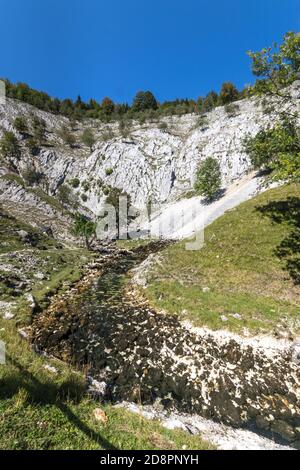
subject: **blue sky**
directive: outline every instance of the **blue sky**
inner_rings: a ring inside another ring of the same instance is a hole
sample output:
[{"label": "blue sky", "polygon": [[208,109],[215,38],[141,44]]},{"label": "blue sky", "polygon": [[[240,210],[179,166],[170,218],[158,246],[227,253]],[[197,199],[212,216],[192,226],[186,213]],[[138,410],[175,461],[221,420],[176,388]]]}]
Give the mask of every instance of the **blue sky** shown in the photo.
[{"label": "blue sky", "polygon": [[253,80],[246,51],[250,49],[257,50],[269,45],[275,40],[280,41],[285,31],[300,31],[300,0],[0,0],[1,22],[0,34],[1,44],[0,76],[15,81],[24,81],[33,87],[47,92],[52,96],[76,98],[79,93],[85,101],[92,97],[100,100],[106,95],[119,102],[131,101],[136,91],[150,89],[160,101],[180,97],[197,97],[214,89],[218,91],[222,82],[232,80],[239,88]]}]

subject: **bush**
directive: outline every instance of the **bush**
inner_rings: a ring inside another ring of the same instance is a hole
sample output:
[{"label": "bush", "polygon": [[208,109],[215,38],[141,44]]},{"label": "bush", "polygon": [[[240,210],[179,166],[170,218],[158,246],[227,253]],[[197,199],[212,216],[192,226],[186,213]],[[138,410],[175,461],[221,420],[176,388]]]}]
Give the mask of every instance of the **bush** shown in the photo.
[{"label": "bush", "polygon": [[28,125],[26,119],[22,116],[17,116],[14,121],[14,128],[19,132],[22,134],[26,134],[28,131]]},{"label": "bush", "polygon": [[197,172],[195,186],[195,190],[201,195],[205,196],[208,200],[212,200],[217,193],[221,188],[221,175],[220,166],[218,160],[212,157],[208,157],[200,166]]},{"label": "bush", "polygon": [[114,112],[115,106],[114,102],[108,97],[105,97],[102,101],[101,105],[101,109],[105,115],[110,115]]},{"label": "bush", "polygon": [[82,201],[85,202],[89,199],[88,198],[86,194],[82,193],[81,196]]},{"label": "bush", "polygon": [[225,105],[225,109],[224,107],[226,114],[230,117],[234,117],[238,114],[240,110],[239,105],[232,103]]},{"label": "bush", "polygon": [[112,130],[111,129],[107,129],[109,130],[104,131],[101,136],[102,141],[106,142],[107,141],[112,140],[114,138],[114,134]]},{"label": "bush", "polygon": [[91,248],[91,241],[95,235],[96,231],[96,223],[92,221],[86,217],[81,214],[76,214],[74,222],[74,230],[75,235],[79,236],[84,238],[87,250]]},{"label": "bush", "polygon": [[[260,130],[254,137],[249,136],[244,139],[244,147],[246,152],[249,156],[252,164],[254,168],[272,170],[276,167],[276,171],[278,174],[282,171],[289,173],[288,169],[286,165],[290,166],[293,154],[295,157],[295,162],[297,162],[296,156],[300,151],[300,146],[298,129],[294,120],[285,117],[272,128],[264,129]],[[293,173],[295,173],[295,168],[291,168],[290,173],[290,177],[293,177]]]},{"label": "bush", "polygon": [[197,127],[200,127],[202,131],[203,130],[206,128],[208,128],[208,120],[206,116],[205,115],[201,115],[203,116],[200,116],[197,122]]},{"label": "bush", "polygon": [[239,92],[235,86],[230,82],[224,82],[222,86],[219,96],[219,101],[220,105],[225,105],[237,100],[239,97]]},{"label": "bush", "polygon": [[71,133],[67,127],[68,126],[63,126],[59,129],[58,134],[65,144],[69,145],[71,148],[75,146],[76,140],[75,136]]},{"label": "bush", "polygon": [[93,146],[95,143],[95,137],[93,131],[90,129],[85,129],[82,134],[81,137],[81,141],[92,150]]},{"label": "bush", "polygon": [[63,184],[63,185],[60,186],[58,190],[58,198],[63,204],[68,205],[71,203],[71,189],[67,186]]},{"label": "bush", "polygon": [[23,171],[22,176],[23,178],[26,183],[31,186],[35,184],[39,184],[43,177],[43,174],[35,169],[34,167],[28,167]]},{"label": "bush", "polygon": [[21,154],[20,147],[17,139],[13,133],[9,131],[6,131],[0,141],[0,149],[3,157],[10,159],[14,158],[19,159]]},{"label": "bush", "polygon": [[119,121],[119,128],[120,134],[121,134],[123,138],[128,138],[130,134],[130,132],[131,122],[127,119],[125,120],[123,119]]},{"label": "bush", "polygon": [[38,143],[41,144],[45,140],[46,132],[46,123],[44,120],[44,119],[37,117],[39,116],[34,115],[32,118],[32,122],[33,136]]},{"label": "bush", "polygon": [[26,142],[26,146],[29,151],[29,152],[31,156],[35,156],[38,154],[39,150],[39,145],[37,141],[34,137],[30,137]]},{"label": "bush", "polygon": [[168,126],[166,122],[163,121],[159,123],[158,128],[163,131],[167,131],[168,130]]},{"label": "bush", "polygon": [[73,179],[69,181],[69,184],[74,188],[78,188],[80,185],[80,180],[77,178],[73,178]]},{"label": "bush", "polygon": [[82,184],[83,191],[86,192],[90,190],[90,182],[86,181],[85,180]]},{"label": "bush", "polygon": [[136,94],[136,95],[133,101],[132,109],[134,112],[138,112],[150,109],[155,110],[158,108],[158,104],[153,94],[149,91],[143,92],[145,91],[141,91]]},{"label": "bush", "polygon": [[200,98],[198,100],[198,104],[197,109],[198,107],[198,112],[203,113],[209,112],[213,110],[218,104],[218,94],[214,91],[212,91],[208,93],[204,99]]},{"label": "bush", "polygon": [[109,176],[113,173],[113,169],[111,168],[107,168],[105,171],[106,175]]}]

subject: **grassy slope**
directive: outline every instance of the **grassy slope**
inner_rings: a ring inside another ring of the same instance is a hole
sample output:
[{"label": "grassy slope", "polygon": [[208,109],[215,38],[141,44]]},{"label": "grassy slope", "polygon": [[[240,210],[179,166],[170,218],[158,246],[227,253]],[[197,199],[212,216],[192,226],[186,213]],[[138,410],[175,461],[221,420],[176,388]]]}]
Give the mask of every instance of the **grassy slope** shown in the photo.
[{"label": "grassy slope", "polygon": [[[85,388],[83,376],[59,361],[38,356],[30,350],[29,345],[17,335],[14,323],[0,319],[0,339],[6,342],[7,356],[7,364],[0,367],[0,449],[106,449],[110,448],[127,449],[182,449],[183,445],[188,449],[207,449],[212,447],[198,437],[194,437],[180,431],[171,431],[163,428],[156,422],[147,421],[136,415],[109,405],[102,406],[95,401],[85,396]],[[107,414],[108,422],[104,425],[95,420],[93,412],[99,406]],[[45,364],[56,367],[59,373],[53,374],[44,368]]]},{"label": "grassy slope", "polygon": [[[16,296],[16,292],[13,286],[7,286],[5,282],[8,276],[5,266],[9,265],[16,273],[9,273],[13,279],[25,274],[32,282],[31,291],[42,308],[45,304],[47,295],[80,278],[83,266],[91,255],[83,250],[70,250],[63,248],[56,242],[0,210],[0,300],[7,302],[14,302],[16,317],[12,320],[5,320],[0,316],[0,340],[4,341],[6,346],[6,365],[0,365],[0,449],[98,449],[107,448],[130,449],[182,449],[183,445],[188,449],[205,449],[210,448],[209,444],[202,441],[200,437],[193,437],[181,431],[168,431],[155,422],[148,422],[135,415],[108,405],[103,407],[108,419],[107,425],[102,425],[95,421],[93,410],[101,405],[87,397],[85,393],[85,381],[83,375],[70,369],[67,365],[55,360],[38,356],[30,350],[29,344],[18,335],[18,328],[29,321],[31,312],[28,303],[21,295]],[[36,245],[24,244],[18,234],[18,230],[24,230],[36,238]],[[59,373],[55,374],[45,369],[46,364],[56,367]],[[33,276],[37,271],[45,274],[45,279],[39,281]]]},{"label": "grassy slope", "polygon": [[[284,317],[292,327],[299,330],[299,322],[300,288],[293,281],[286,267],[288,258],[276,256],[276,249],[282,242],[294,238],[290,235],[299,228],[300,206],[300,187],[296,185],[289,185],[270,190],[230,211],[207,228],[205,232],[205,246],[199,251],[185,251],[184,242],[168,247],[163,254],[163,262],[150,273],[149,284],[146,294],[154,305],[171,313],[177,313],[199,325],[206,325],[213,328],[228,328],[239,332],[245,326],[252,331],[271,330]],[[290,258],[297,262],[297,243],[292,243],[288,249]],[[231,317],[235,313],[242,315],[242,321]],[[221,321],[221,315],[227,316],[228,322]],[[203,292],[204,287],[209,287],[210,292]]]}]

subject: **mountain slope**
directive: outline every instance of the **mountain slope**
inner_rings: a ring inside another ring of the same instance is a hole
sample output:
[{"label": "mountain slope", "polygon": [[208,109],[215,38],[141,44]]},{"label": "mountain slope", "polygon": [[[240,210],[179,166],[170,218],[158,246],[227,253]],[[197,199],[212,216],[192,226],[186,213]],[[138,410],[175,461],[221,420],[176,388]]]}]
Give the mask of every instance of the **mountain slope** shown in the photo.
[{"label": "mountain slope", "polygon": [[300,332],[299,317],[300,291],[299,286],[299,255],[297,242],[300,208],[299,185],[287,185],[264,193],[228,212],[217,220],[205,230],[205,245],[201,250],[189,251],[185,249],[186,241],[169,246],[162,254],[159,264],[155,265],[147,276],[148,282],[146,293],[157,308],[163,308],[169,312],[175,312],[185,319],[191,319],[194,323],[215,328],[227,328],[240,331],[245,327],[253,332],[261,330],[275,330],[278,323],[286,324],[295,332]]}]

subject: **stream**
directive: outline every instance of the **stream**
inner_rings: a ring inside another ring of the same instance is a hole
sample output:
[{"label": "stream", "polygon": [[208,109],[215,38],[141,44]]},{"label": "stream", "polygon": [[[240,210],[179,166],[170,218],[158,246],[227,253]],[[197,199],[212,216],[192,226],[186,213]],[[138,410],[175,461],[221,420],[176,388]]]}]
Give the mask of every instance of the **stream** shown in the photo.
[{"label": "stream", "polygon": [[[207,434],[211,439],[221,433],[222,439],[215,439],[217,446],[228,449],[236,440],[239,432],[251,434],[238,439],[246,442],[241,448],[285,448],[290,445],[298,447],[299,439],[300,414],[298,397],[299,389],[299,368],[293,363],[291,349],[267,349],[228,337],[221,341],[209,332],[199,335],[181,323],[176,316],[155,311],[129,280],[132,269],[137,267],[151,254],[162,250],[167,242],[154,242],[133,251],[114,249],[100,257],[98,264],[101,272],[79,295],[73,295],[56,301],[45,311],[35,316],[31,326],[31,339],[37,350],[45,352],[79,367],[87,373],[95,394],[103,400],[127,407],[131,404],[135,411],[153,418],[157,418],[170,424],[170,419],[177,422],[174,427],[186,428],[187,432]],[[257,447],[251,447],[251,436]]]}]

